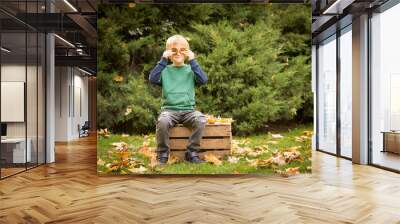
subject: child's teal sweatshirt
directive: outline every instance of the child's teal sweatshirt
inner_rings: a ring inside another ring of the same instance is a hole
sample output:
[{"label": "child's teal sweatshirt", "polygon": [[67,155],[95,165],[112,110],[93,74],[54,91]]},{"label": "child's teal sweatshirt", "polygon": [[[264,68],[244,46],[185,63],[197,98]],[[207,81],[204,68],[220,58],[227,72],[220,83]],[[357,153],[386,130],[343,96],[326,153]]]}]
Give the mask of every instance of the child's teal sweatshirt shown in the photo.
[{"label": "child's teal sweatshirt", "polygon": [[180,67],[176,67],[171,65],[167,65],[167,59],[162,59],[157,65],[150,73],[149,79],[152,83],[157,84],[162,86],[162,104],[161,109],[168,109],[180,111],[185,110],[194,110],[195,104],[195,92],[194,87],[196,83],[200,85],[206,83],[207,77],[205,73],[201,69],[198,63],[194,59],[189,62],[189,65],[186,64]]}]

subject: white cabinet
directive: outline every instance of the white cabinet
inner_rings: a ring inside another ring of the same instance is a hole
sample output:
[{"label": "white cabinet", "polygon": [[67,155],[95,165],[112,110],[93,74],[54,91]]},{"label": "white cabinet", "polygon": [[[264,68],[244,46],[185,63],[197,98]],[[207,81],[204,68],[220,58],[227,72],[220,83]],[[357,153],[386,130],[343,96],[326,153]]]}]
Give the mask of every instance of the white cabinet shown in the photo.
[{"label": "white cabinet", "polygon": [[32,160],[32,155],[31,150],[32,146],[32,142],[30,138],[27,139],[27,147],[25,152],[25,138],[8,138],[6,139],[2,139],[1,142],[2,146],[11,147],[12,149],[12,163],[20,163],[31,162]]}]

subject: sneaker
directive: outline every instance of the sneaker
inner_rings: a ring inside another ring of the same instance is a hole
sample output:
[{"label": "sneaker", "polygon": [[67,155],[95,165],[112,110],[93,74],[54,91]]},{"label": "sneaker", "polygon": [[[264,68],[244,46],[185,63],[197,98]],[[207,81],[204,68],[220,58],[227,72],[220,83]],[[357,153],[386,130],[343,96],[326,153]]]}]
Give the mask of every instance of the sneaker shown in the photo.
[{"label": "sneaker", "polygon": [[168,163],[169,154],[167,153],[158,153],[157,156],[157,160],[160,165],[164,165]]},{"label": "sneaker", "polygon": [[162,158],[158,158],[158,162],[160,165],[164,165],[168,163],[168,157],[160,157]]},{"label": "sneaker", "polygon": [[185,154],[185,160],[192,163],[204,163],[205,161],[199,158],[198,154],[196,153],[198,152],[191,152],[187,151]]}]

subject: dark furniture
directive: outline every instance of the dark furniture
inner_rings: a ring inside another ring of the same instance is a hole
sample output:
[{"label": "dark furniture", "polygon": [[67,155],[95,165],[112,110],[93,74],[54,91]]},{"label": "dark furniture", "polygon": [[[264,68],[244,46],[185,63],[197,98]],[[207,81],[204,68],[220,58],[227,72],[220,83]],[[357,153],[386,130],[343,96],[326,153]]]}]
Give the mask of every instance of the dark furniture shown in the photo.
[{"label": "dark furniture", "polygon": [[5,123],[1,123],[1,136],[5,136],[3,137],[7,136],[7,124]]},{"label": "dark furniture", "polygon": [[84,125],[81,128],[79,124],[78,126],[79,136],[79,138],[83,137],[87,137],[89,134],[90,125],[89,121],[85,121]]}]

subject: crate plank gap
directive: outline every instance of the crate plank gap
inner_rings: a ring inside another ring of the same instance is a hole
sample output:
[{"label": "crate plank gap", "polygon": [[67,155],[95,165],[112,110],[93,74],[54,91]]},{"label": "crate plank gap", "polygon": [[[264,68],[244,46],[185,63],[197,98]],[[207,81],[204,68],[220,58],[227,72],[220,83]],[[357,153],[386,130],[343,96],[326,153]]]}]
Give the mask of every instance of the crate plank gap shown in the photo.
[{"label": "crate plank gap", "polygon": [[[215,124],[207,124],[203,132],[203,136],[200,143],[200,158],[204,158],[205,153],[212,153],[221,158],[226,155],[229,155],[231,149],[232,135],[231,128],[231,124],[222,124],[219,123]],[[192,130],[189,128],[185,127],[181,124],[179,124],[174,127],[170,129],[169,136],[170,134],[170,147],[171,155],[175,156],[182,160],[184,159],[184,155],[188,141],[190,134],[191,136]]]}]

